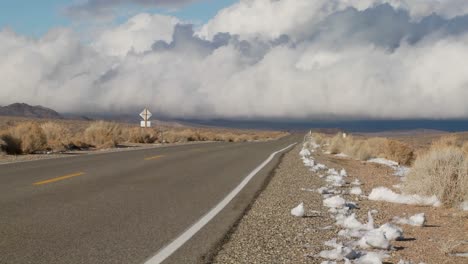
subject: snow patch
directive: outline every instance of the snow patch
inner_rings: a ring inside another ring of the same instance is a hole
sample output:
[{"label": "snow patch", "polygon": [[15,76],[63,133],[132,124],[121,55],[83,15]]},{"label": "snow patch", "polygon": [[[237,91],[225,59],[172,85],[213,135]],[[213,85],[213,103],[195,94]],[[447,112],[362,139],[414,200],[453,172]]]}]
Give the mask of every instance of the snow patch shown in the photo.
[{"label": "snow patch", "polygon": [[365,255],[361,257],[354,262],[357,264],[382,264],[384,259],[389,257],[388,255],[383,253],[370,252]]},{"label": "snow patch", "polygon": [[338,153],[340,154],[336,154],[335,157],[339,157],[344,158],[350,157],[348,155],[343,153]]},{"label": "snow patch", "polygon": [[303,157],[308,157],[312,154],[311,153],[308,149],[304,148],[300,151],[299,155]]},{"label": "snow patch", "polygon": [[394,217],[393,221],[400,224],[405,224],[414,226],[418,226],[420,227],[424,226],[426,222],[426,218],[424,213],[420,213],[412,216],[407,219],[407,218]]},{"label": "snow patch", "polygon": [[351,184],[357,186],[363,185],[362,184],[359,179],[355,179]]},{"label": "snow patch", "polygon": [[394,167],[399,166],[399,163],[394,161],[382,158],[375,158],[367,161],[367,162],[371,163],[375,163],[388,166],[390,167]]},{"label": "snow patch", "polygon": [[378,249],[389,250],[391,246],[389,240],[385,235],[384,231],[377,229],[373,229],[368,232],[363,236],[359,242],[359,245],[363,248],[368,248],[370,247]]},{"label": "snow patch", "polygon": [[344,207],[346,203],[345,199],[338,195],[339,196],[334,196],[327,199],[323,200],[323,205],[330,208],[342,208]]},{"label": "snow patch", "polygon": [[363,193],[362,189],[359,187],[355,187],[351,188],[351,189],[349,193],[355,195],[362,195]]},{"label": "snow patch", "polygon": [[427,197],[421,196],[414,194],[413,195],[401,194],[396,193],[389,189],[385,187],[378,187],[373,189],[369,195],[369,200],[378,201],[385,201],[395,203],[403,204],[418,205],[422,205],[433,206],[437,207],[441,206],[441,202],[437,198],[435,195],[431,197]]},{"label": "snow patch", "polygon": [[460,209],[464,211],[468,211],[468,201],[465,201],[460,205]]},{"label": "snow patch", "polygon": [[297,207],[296,207],[291,210],[291,215],[295,216],[296,217],[303,217],[305,213],[304,207],[304,203],[299,204]]},{"label": "snow patch", "polygon": [[394,161],[382,158],[375,158],[367,161],[367,162],[372,163],[374,163],[384,165],[390,167],[395,171],[393,175],[396,176],[403,177],[407,175],[409,173],[410,169],[410,168],[404,166],[400,166],[399,163]]},{"label": "snow patch", "polygon": [[395,240],[399,240],[403,238],[403,231],[401,228],[394,225],[390,223],[387,223],[379,227],[379,230],[383,232],[386,238],[391,241]]}]

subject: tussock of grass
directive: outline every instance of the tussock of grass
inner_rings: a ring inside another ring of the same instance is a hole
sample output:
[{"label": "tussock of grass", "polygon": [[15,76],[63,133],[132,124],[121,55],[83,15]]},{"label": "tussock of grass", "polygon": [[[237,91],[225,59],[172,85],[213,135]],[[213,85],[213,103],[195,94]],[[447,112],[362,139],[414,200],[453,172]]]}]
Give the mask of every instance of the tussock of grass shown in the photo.
[{"label": "tussock of grass", "polygon": [[358,138],[351,136],[343,137],[341,133],[340,133],[328,140],[328,150],[333,154],[343,153],[351,157],[361,160],[366,160],[378,157],[396,161],[401,164],[408,165],[414,160],[414,151],[407,145],[397,141],[384,138]]},{"label": "tussock of grass", "polygon": [[440,141],[435,143],[428,152],[419,156],[416,160],[405,182],[404,188],[408,192],[426,195],[435,195],[446,205],[451,206],[455,206],[468,199],[468,159],[466,153],[459,147],[452,145],[443,145]]},{"label": "tussock of grass", "polygon": [[47,141],[47,146],[48,150],[57,151],[64,151],[70,148],[72,135],[69,129],[63,125],[56,123],[52,122],[48,122],[40,125],[42,129]]},{"label": "tussock of grass", "polygon": [[388,140],[386,141],[386,145],[384,148],[384,157],[390,160],[392,160],[396,161],[400,164],[405,165],[409,165],[413,162],[414,158],[415,158],[413,149],[412,149],[407,145],[403,143],[393,140]]},{"label": "tussock of grass", "polygon": [[123,131],[121,126],[117,123],[98,121],[91,124],[84,132],[84,138],[86,143],[99,148],[106,148],[115,147],[123,141],[122,138]]},{"label": "tussock of grass", "polygon": [[126,132],[126,137],[129,143],[139,143],[150,144],[155,143],[158,139],[158,132],[153,129],[149,128],[128,128]]},{"label": "tussock of grass", "polygon": [[6,137],[3,137],[3,140],[7,141],[8,146],[10,151],[15,154],[23,153],[26,154],[30,154],[35,153],[41,151],[45,151],[47,148],[47,139],[42,129],[39,124],[32,122],[19,123],[16,127],[10,129]]}]

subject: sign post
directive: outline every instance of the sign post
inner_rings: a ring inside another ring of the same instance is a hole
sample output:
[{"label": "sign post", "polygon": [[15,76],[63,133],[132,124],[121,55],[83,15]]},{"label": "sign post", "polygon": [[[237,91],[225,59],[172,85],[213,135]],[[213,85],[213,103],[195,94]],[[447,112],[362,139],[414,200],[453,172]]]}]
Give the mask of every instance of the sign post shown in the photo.
[{"label": "sign post", "polygon": [[140,114],[144,121],[141,121],[141,127],[146,128],[152,127],[151,126],[151,121],[148,120],[152,117],[152,113],[146,108]]}]

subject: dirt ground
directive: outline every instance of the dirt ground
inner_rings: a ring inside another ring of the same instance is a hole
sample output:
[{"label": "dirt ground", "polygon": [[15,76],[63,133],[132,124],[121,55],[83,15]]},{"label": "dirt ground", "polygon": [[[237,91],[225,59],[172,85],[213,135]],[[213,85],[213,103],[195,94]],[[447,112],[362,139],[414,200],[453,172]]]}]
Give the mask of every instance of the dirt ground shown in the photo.
[{"label": "dirt ground", "polygon": [[[322,207],[322,198],[315,190],[325,185],[324,181],[304,166],[299,155],[299,146],[284,157],[272,180],[235,229],[216,257],[213,263],[322,263],[323,259],[316,256],[324,247],[323,243],[336,236],[340,229],[335,225],[328,212],[328,208]],[[393,217],[407,217],[424,212],[427,220],[424,227],[397,224],[404,230],[404,240],[391,242],[395,249],[390,251],[385,263],[398,263],[401,259],[412,263],[443,264],[457,264],[468,263],[468,258],[454,256],[455,253],[468,253],[468,212],[450,208],[396,204],[385,202],[370,201],[366,198],[346,195],[342,198],[357,203],[359,208],[356,212],[358,219],[362,222],[366,222],[368,212],[372,210],[379,211],[374,217],[376,226],[392,221]],[[368,195],[374,187],[384,186],[400,193],[398,186],[401,182],[401,178],[394,175],[394,170],[384,165],[360,161],[349,158],[325,154],[320,151],[313,154],[314,160],[336,170],[344,169],[348,172],[347,185],[342,188],[349,188],[349,183],[359,178],[364,195]],[[439,136],[429,135],[416,139],[406,138],[406,142],[423,148]],[[306,217],[298,218],[292,217],[289,210],[303,201],[306,208]],[[332,229],[322,229],[330,225]]]},{"label": "dirt ground", "polygon": [[[391,221],[393,217],[408,217],[420,213],[425,213],[427,220],[425,227],[416,227],[408,225],[400,225],[404,231],[405,240],[393,242],[398,251],[392,252],[391,259],[387,260],[391,263],[397,263],[400,259],[413,261],[415,264],[420,262],[437,264],[450,263],[468,263],[468,258],[450,256],[454,253],[468,252],[468,212],[449,208],[440,207],[420,206],[371,201],[366,199],[363,199],[358,202],[360,208],[357,212],[360,220],[364,221],[367,217],[367,212],[373,209],[377,209],[379,213],[375,216],[376,224],[380,225]],[[365,194],[369,194],[373,188],[383,186],[391,189],[397,192],[401,192],[393,186],[401,184],[401,178],[393,175],[394,170],[384,165],[365,162],[323,154],[315,154],[316,160],[332,168],[344,168],[348,173],[350,179],[359,179],[363,184],[361,187]]]}]

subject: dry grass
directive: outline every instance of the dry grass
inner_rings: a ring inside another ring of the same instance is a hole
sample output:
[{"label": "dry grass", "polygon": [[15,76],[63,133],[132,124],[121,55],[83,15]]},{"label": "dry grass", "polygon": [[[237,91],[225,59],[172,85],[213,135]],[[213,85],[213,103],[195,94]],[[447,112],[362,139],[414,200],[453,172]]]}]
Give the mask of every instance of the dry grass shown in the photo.
[{"label": "dry grass", "polygon": [[283,132],[226,129],[218,128],[193,128],[182,126],[159,126],[155,128],[140,128],[129,124],[98,121],[48,120],[38,120],[30,121],[24,118],[6,118],[0,117],[0,153],[5,152],[12,155],[23,154],[28,154],[41,151],[57,151],[76,150],[94,148],[111,148],[123,143],[138,143],[142,144],[163,143],[179,143],[195,141],[216,141],[239,142],[276,139],[288,134]]},{"label": "dry grass", "polygon": [[329,139],[324,139],[322,134],[320,141],[326,141],[328,144],[328,150],[333,154],[343,153],[351,157],[361,160],[366,160],[378,157],[396,161],[404,165],[409,165],[414,159],[414,150],[407,145],[398,141],[385,138],[364,138],[349,136],[345,137],[340,133]]},{"label": "dry grass", "polygon": [[[447,206],[457,206],[464,201],[468,201],[468,133],[463,133],[453,134],[435,137],[431,146],[415,150],[407,144],[396,140],[378,137],[370,138],[349,136],[345,138],[340,134],[320,140],[328,144],[328,149],[332,154],[343,153],[351,157],[362,160],[379,157],[395,161],[403,165],[413,165],[405,183],[404,188],[406,192],[430,196],[435,195]],[[314,141],[317,138],[323,138],[324,135],[314,135]],[[415,152],[419,150],[417,157]]]},{"label": "dry grass", "polygon": [[30,154],[35,153],[41,151],[45,151],[47,148],[47,140],[45,135],[42,129],[38,123],[32,122],[25,122],[13,127],[2,133],[1,138],[6,144],[6,152],[9,154]]},{"label": "dry grass", "polygon": [[122,136],[123,134],[123,129],[119,124],[110,122],[98,121],[91,124],[84,132],[84,142],[98,148],[105,148],[116,147],[119,143],[123,142]]},{"label": "dry grass", "polygon": [[126,134],[125,137],[129,143],[138,143],[151,144],[157,142],[158,138],[158,131],[155,130],[150,128],[127,128],[124,134]]},{"label": "dry grass", "polygon": [[406,181],[404,187],[407,192],[416,193],[424,195],[436,195],[445,205],[452,206],[456,206],[461,202],[468,199],[468,158],[461,148],[453,145],[444,145],[437,141],[428,152],[419,156],[416,160]]},{"label": "dry grass", "polygon": [[72,139],[71,141],[72,136],[71,132],[68,128],[63,125],[57,123],[51,122],[47,122],[40,125],[46,137],[48,150],[57,151],[64,151],[70,148],[71,143],[72,145]]},{"label": "dry grass", "polygon": [[411,165],[414,160],[415,156],[414,154],[414,150],[407,145],[398,141],[392,140],[386,140],[386,143],[384,149],[384,157],[387,159],[396,161],[400,164],[405,165]]}]

